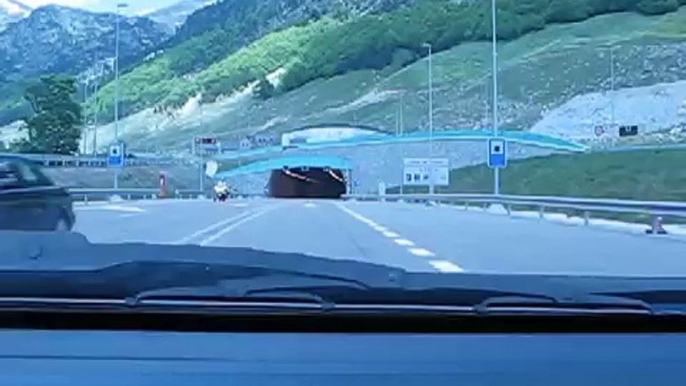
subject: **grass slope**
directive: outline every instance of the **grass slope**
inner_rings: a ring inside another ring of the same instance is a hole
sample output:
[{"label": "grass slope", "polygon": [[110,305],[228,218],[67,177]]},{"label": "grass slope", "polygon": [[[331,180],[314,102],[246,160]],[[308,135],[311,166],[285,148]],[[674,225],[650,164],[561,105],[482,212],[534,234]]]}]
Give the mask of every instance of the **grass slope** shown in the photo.
[{"label": "grass slope", "polygon": [[[512,161],[506,170],[501,172],[501,190],[502,194],[527,195],[546,195],[600,198],[611,198],[654,201],[686,201],[686,171],[683,167],[686,163],[686,152],[682,150],[638,150],[640,151],[598,153],[567,155],[556,155]],[[441,189],[442,192],[459,193],[492,193],[492,171],[485,165],[478,165],[450,171],[451,186]],[[422,189],[405,189],[409,192],[422,192]]]},{"label": "grass slope", "polygon": [[[527,129],[547,112],[577,95],[610,89],[610,70],[609,47],[614,47],[616,87],[634,87],[686,79],[686,66],[681,65],[681,48],[686,40],[686,7],[667,15],[649,17],[630,13],[620,13],[596,17],[583,22],[550,26],[543,30],[500,45],[500,114],[505,128]],[[154,142],[166,147],[184,146],[194,134],[214,133],[224,140],[234,135],[261,131],[280,132],[306,125],[336,122],[357,123],[394,130],[398,109],[402,101],[406,131],[428,128],[428,63],[425,59],[396,71],[362,70],[327,79],[315,80],[298,89],[265,101],[248,98],[205,104],[187,117],[161,123],[157,131],[151,132],[152,122],[164,120],[149,114],[133,115],[123,124],[132,144]],[[434,124],[438,128],[488,127],[490,123],[490,46],[486,43],[467,43],[434,55]],[[233,59],[227,59],[224,65],[229,66]],[[103,131],[113,131],[110,124]]]},{"label": "grass slope", "polygon": [[[190,39],[120,77],[121,102],[127,111],[137,111],[155,104],[166,105],[181,105],[201,90],[205,90],[205,97],[217,98],[218,94],[215,90],[237,88],[252,80],[266,75],[284,66],[288,66],[293,59],[298,56],[312,37],[334,26],[339,23],[327,18],[308,25],[293,27],[270,34],[241,49],[195,74],[180,76],[175,73],[173,66],[179,55],[190,50],[193,46],[200,45],[201,37]],[[98,103],[97,110],[108,114],[113,111],[115,91],[115,84],[111,81],[98,92]]]}]

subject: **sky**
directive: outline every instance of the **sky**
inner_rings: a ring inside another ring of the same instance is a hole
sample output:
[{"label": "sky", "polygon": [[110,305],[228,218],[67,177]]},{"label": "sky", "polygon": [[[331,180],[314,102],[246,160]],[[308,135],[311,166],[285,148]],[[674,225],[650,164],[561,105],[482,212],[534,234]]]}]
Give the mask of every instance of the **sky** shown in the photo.
[{"label": "sky", "polygon": [[171,5],[179,1],[177,0],[18,0],[21,2],[33,8],[49,4],[56,4],[89,10],[96,12],[115,12],[117,4],[122,2],[129,3],[128,7],[122,10],[122,14],[131,16],[141,14]]}]

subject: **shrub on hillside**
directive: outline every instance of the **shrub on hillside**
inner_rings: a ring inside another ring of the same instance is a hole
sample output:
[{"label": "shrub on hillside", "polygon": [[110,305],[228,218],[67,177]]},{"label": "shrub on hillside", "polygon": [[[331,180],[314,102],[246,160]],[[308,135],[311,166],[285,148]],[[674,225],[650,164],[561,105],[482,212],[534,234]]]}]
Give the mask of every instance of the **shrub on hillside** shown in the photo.
[{"label": "shrub on hillside", "polygon": [[[431,0],[381,15],[371,15],[357,19],[325,32],[312,40],[298,63],[290,67],[283,80],[281,87],[282,91],[290,91],[318,78],[326,78],[361,69],[382,69],[397,62],[398,50],[405,50],[404,57],[411,57],[415,60],[427,55],[424,43],[431,43],[435,52],[448,49],[464,42],[486,40],[492,37],[490,1],[456,3],[446,0]],[[549,23],[579,22],[600,14],[631,11],[649,15],[661,14],[677,10],[680,2],[686,5],[686,0],[498,0],[498,39],[503,40],[512,40],[532,31],[539,30]],[[411,61],[404,61],[405,66]]]},{"label": "shrub on hillside", "polygon": [[637,11],[649,15],[653,15],[662,14],[675,11],[679,8],[679,0],[640,0],[636,6]]}]

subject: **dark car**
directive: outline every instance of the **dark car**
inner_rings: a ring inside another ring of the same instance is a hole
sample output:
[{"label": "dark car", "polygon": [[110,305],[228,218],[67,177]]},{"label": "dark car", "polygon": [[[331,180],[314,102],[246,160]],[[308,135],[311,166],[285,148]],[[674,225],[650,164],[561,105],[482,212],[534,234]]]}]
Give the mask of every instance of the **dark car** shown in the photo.
[{"label": "dark car", "polygon": [[37,165],[30,161],[21,157],[0,156],[0,230],[48,231],[53,230],[70,231],[75,224],[75,215],[73,209],[73,201],[66,189],[55,185],[51,179],[47,177]]}]

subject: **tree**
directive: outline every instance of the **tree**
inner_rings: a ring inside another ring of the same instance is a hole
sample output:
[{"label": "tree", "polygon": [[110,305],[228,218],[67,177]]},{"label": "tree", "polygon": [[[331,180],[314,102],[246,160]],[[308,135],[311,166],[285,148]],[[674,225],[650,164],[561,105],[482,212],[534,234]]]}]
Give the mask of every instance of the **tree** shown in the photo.
[{"label": "tree", "polygon": [[262,77],[259,81],[255,89],[255,95],[259,98],[263,100],[269,99],[274,96],[276,91],[274,86],[266,77]]},{"label": "tree", "polygon": [[548,22],[562,23],[583,21],[590,17],[591,11],[588,0],[552,0],[548,9],[548,13],[547,18]]},{"label": "tree", "polygon": [[651,15],[657,15],[675,11],[679,8],[679,0],[640,0],[636,6],[638,11],[644,14]]},{"label": "tree", "polygon": [[73,98],[76,91],[76,82],[74,78],[54,75],[42,77],[39,81],[26,87],[24,98],[29,104],[33,112],[33,116],[24,120],[26,129],[28,133],[28,140],[22,142],[19,150],[44,153],[71,154],[77,151],[81,134],[80,126],[82,121],[81,107]]}]

